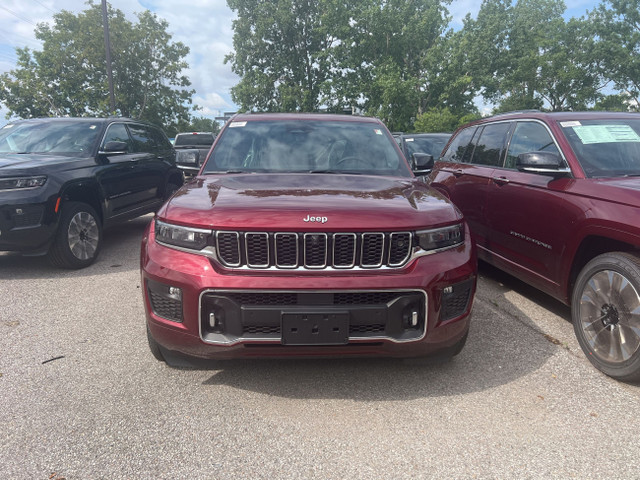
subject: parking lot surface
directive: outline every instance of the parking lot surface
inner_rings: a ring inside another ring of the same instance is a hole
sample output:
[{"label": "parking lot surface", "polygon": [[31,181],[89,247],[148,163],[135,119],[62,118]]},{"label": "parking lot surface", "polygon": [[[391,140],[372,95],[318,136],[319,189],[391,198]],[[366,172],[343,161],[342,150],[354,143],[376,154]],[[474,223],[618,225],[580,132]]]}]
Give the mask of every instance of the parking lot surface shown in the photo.
[{"label": "parking lot surface", "polygon": [[106,231],[102,254],[93,266],[76,272],[51,268],[44,257],[27,258],[0,253],[0,471],[6,479],[331,479],[528,478],[631,479],[640,477],[640,386],[616,382],[595,370],[580,351],[569,320],[569,309],[522,283],[482,264],[469,341],[461,354],[448,364],[381,359],[261,360],[198,363],[195,367],[173,368],[156,361],[147,349],[138,259],[141,235],[150,215]]}]

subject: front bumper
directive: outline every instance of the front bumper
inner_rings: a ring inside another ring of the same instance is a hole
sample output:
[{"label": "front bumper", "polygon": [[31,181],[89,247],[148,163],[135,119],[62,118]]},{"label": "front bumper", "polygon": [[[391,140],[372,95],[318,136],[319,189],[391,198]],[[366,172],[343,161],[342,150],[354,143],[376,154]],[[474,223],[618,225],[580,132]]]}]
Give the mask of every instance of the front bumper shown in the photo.
[{"label": "front bumper", "polygon": [[47,251],[54,237],[57,225],[58,217],[55,211],[56,195],[50,196],[42,189],[21,191],[0,192],[0,251],[14,251],[26,253],[43,253]]},{"label": "front bumper", "polygon": [[395,270],[307,271],[228,271],[208,258],[162,246],[155,242],[152,221],[143,239],[141,254],[141,273],[147,322],[152,337],[165,349],[200,358],[221,358],[289,356],[308,356],[317,357],[354,355],[408,357],[429,355],[453,346],[465,336],[469,328],[470,314],[476,281],[476,257],[470,238],[459,247],[415,259],[404,268]]}]

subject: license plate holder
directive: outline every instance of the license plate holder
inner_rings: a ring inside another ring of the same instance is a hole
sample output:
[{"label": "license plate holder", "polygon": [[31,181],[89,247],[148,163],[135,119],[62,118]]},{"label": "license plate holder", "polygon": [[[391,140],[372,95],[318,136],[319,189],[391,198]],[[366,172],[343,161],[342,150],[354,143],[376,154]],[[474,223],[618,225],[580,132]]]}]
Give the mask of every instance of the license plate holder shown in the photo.
[{"label": "license plate holder", "polygon": [[281,341],[283,345],[343,345],[348,343],[349,333],[349,316],[348,312],[337,312],[308,312],[304,313],[294,312],[283,312],[281,316],[281,325],[282,339]]}]

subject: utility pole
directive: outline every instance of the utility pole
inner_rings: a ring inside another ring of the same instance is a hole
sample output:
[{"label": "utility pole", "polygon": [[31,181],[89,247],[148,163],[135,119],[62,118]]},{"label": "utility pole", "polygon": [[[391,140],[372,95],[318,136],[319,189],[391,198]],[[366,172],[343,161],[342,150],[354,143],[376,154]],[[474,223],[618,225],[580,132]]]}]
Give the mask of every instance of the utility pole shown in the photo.
[{"label": "utility pole", "polygon": [[112,69],[111,56],[111,50],[108,21],[106,0],[102,0],[102,13],[104,33],[104,38],[106,54],[107,73],[109,89],[111,114],[115,115],[116,111],[115,106],[115,100]]}]

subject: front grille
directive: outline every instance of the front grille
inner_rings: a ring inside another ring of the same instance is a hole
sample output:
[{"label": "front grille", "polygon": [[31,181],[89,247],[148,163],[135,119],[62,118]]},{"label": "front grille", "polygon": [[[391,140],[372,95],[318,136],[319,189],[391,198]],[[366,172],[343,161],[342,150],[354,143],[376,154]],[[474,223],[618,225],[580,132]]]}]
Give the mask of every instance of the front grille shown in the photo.
[{"label": "front grille", "polygon": [[404,266],[410,259],[413,235],[409,232],[324,233],[308,232],[304,233],[288,232],[269,233],[265,232],[244,232],[218,231],[216,235],[216,246],[217,256],[223,265],[232,268],[245,267],[253,269],[294,269],[298,268],[315,269],[333,268],[338,269],[365,268],[372,269],[384,267],[397,268]]}]

